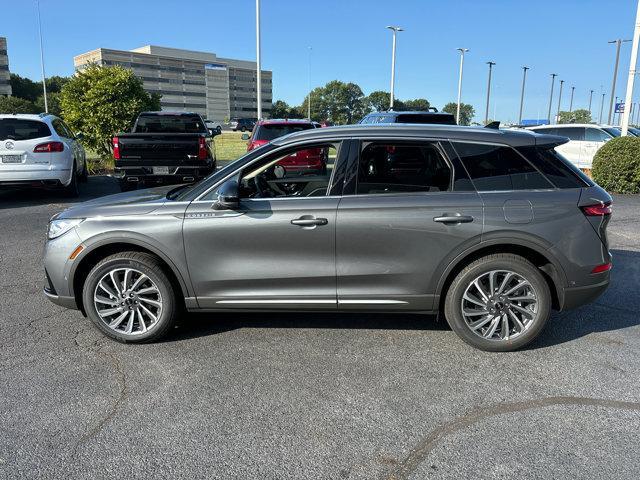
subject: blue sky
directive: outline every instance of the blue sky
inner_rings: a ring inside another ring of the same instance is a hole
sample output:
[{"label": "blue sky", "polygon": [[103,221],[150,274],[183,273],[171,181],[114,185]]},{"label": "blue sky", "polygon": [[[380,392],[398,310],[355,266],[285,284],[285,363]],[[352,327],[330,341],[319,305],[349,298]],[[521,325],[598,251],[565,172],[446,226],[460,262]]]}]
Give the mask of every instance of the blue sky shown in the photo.
[{"label": "blue sky", "polygon": [[[575,86],[574,108],[586,108],[590,89],[595,90],[593,112],[598,113],[602,91],[609,97],[615,50],[608,40],[633,37],[636,0],[483,0],[262,0],[262,40],[263,68],[273,70],[273,98],[299,105],[307,91],[308,46],[312,47],[311,58],[312,87],[322,85],[333,79],[356,82],[366,92],[389,89],[391,34],[384,26],[394,23],[406,29],[398,35],[396,97],[402,99],[423,97],[439,108],[456,98],[459,58],[456,47],[470,48],[466,58],[462,100],[475,106],[477,119],[483,118],[486,104],[487,60],[495,61],[490,117],[504,121],[517,120],[523,65],[529,65],[524,112],[526,118],[546,117],[551,72],[565,80],[563,107],[568,108],[570,86]],[[220,56],[244,59],[255,59],[254,0],[108,0],[41,0],[47,75],[70,75],[73,71],[73,56],[98,47],[128,49],[150,44],[214,52]],[[39,77],[39,54],[34,0],[0,0],[4,19],[0,25],[0,36],[7,36],[11,71],[35,79]],[[623,44],[616,95],[624,96],[631,44]]]}]

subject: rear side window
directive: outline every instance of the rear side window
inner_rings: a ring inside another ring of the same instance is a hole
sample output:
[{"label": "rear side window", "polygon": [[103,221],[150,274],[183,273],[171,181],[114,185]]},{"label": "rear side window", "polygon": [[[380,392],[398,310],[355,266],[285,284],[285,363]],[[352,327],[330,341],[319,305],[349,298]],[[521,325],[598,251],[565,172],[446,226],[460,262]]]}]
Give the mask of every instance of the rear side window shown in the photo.
[{"label": "rear side window", "polygon": [[535,189],[546,189],[553,187],[539,172],[511,147],[503,146],[454,142],[453,145],[478,191],[522,190]]},{"label": "rear side window", "polygon": [[517,149],[558,188],[581,188],[593,185],[591,180],[553,148],[537,147],[522,147]]},{"label": "rear side window", "polygon": [[399,123],[432,124],[438,124],[455,125],[455,120],[453,115],[443,114],[399,114],[396,121]]},{"label": "rear side window", "polygon": [[560,135],[557,128],[539,128],[537,129],[530,129],[534,132],[539,134],[556,135]]},{"label": "rear side window", "polygon": [[568,127],[566,128],[558,128],[556,135],[557,135],[569,138],[569,140],[574,141],[584,141],[585,132],[585,128],[575,127]]},{"label": "rear side window", "polygon": [[50,128],[43,122],[35,120],[29,120],[14,118],[2,118],[0,121],[0,140],[29,140],[47,137],[51,136]]},{"label": "rear side window", "polygon": [[208,133],[204,123],[199,115],[163,115],[142,115],[138,118],[135,129],[135,133]]},{"label": "rear side window", "polygon": [[375,194],[417,192],[439,192],[449,190],[451,179],[451,170],[435,144],[428,142],[416,144],[405,144],[383,143],[365,143],[360,156],[356,190],[358,194]]},{"label": "rear side window", "polygon": [[267,124],[259,126],[255,136],[254,140],[263,140],[270,141],[282,136],[292,133],[314,128],[311,123],[306,124],[302,123],[303,124]]}]

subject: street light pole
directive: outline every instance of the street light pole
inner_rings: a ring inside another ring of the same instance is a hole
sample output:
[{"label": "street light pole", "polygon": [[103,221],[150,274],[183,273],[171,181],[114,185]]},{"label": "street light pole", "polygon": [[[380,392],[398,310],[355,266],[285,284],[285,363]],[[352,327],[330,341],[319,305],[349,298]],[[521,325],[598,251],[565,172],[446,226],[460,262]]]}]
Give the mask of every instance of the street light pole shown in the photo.
[{"label": "street light pole", "polygon": [[485,126],[488,122],[489,110],[490,100],[491,84],[492,72],[492,68],[496,63],[492,61],[488,61],[490,62],[486,62],[489,66],[488,82],[487,93],[486,109],[485,114]]},{"label": "street light pole", "polygon": [[523,76],[521,94],[518,125],[519,124],[521,124],[522,120],[523,109],[523,105],[525,86],[527,70],[531,68],[530,67],[524,66],[522,67],[523,71]]},{"label": "street light pole", "polygon": [[46,86],[45,73],[44,59],[43,46],[42,36],[41,21],[40,13],[39,0],[36,0],[37,12],[38,21],[39,37],[40,50],[41,66],[42,77],[43,93],[44,101],[45,113],[48,113],[48,102]]},{"label": "street light pole", "polygon": [[311,120],[311,56],[312,48],[310,45],[308,48],[308,102],[307,111],[308,115],[308,119]]},{"label": "street light pole", "polygon": [[456,119],[456,123],[459,124],[460,115],[461,99],[461,94],[463,74],[464,59],[465,53],[469,51],[469,49],[463,48],[456,49],[460,52],[460,61],[459,76],[458,89],[457,102]]},{"label": "street light pole", "polygon": [[575,86],[572,86],[571,89],[570,104],[569,108],[569,112],[572,112],[573,101],[574,95]]},{"label": "street light pole", "polygon": [[558,101],[557,114],[556,119],[556,123],[558,122],[561,105],[562,92],[563,88],[564,80],[560,80],[560,84]]},{"label": "street light pole", "polygon": [[602,93],[601,107],[600,110],[599,121],[598,123],[602,124],[603,110],[606,93]]},{"label": "street light pole", "polygon": [[594,91],[595,90],[590,90],[589,105],[588,109],[590,114],[591,114],[592,108],[592,99]]},{"label": "street light pole", "polygon": [[393,110],[394,102],[395,73],[396,53],[396,40],[397,32],[403,31],[402,27],[394,26],[387,26],[386,28],[392,30],[392,50],[391,71],[390,94],[390,101],[389,110]]},{"label": "street light pole", "polygon": [[620,49],[622,43],[628,42],[632,40],[617,39],[617,40],[607,42],[611,44],[616,44],[616,56],[612,84],[610,100],[608,119],[608,124],[612,123],[613,106],[614,100],[617,77],[618,67],[619,63]]},{"label": "street light pole", "polygon": [[550,95],[548,111],[548,119],[550,125],[552,123],[551,118],[551,110],[552,106],[553,94],[555,78],[558,74],[552,73],[551,76],[552,80],[551,85]]},{"label": "street light pole", "polygon": [[262,119],[262,106],[261,83],[261,47],[260,24],[260,0],[256,0],[256,57],[257,69],[256,74],[257,82],[257,118],[258,120]]},{"label": "street light pole", "polygon": [[629,104],[631,104],[633,96],[633,90],[636,71],[636,67],[640,37],[640,0],[638,2],[638,4],[633,39],[631,56],[629,70],[625,101],[625,108],[622,115],[621,130],[622,128],[621,136],[627,136],[628,132],[630,113]]}]

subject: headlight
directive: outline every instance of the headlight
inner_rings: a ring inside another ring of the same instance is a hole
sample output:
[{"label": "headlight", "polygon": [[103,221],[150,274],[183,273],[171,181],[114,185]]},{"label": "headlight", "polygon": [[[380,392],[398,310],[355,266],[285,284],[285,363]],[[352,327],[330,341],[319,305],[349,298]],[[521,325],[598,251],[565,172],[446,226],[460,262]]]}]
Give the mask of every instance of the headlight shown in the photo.
[{"label": "headlight", "polygon": [[81,223],[85,219],[58,219],[50,221],[48,231],[48,238],[53,239],[59,237]]}]

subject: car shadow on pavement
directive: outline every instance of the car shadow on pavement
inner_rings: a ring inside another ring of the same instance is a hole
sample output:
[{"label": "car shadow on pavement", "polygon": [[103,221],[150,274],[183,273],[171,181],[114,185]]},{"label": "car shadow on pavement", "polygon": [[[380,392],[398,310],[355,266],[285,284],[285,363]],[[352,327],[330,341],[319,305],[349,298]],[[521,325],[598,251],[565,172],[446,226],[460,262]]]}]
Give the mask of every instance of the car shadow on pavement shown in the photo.
[{"label": "car shadow on pavement", "polygon": [[31,188],[27,187],[21,188],[10,188],[4,187],[0,188],[0,209],[5,209],[43,205],[53,204],[68,205],[79,203],[96,198],[120,192],[119,183],[113,178],[106,175],[90,176],[88,182],[79,184],[80,195],[76,198],[67,197],[62,189]]}]

